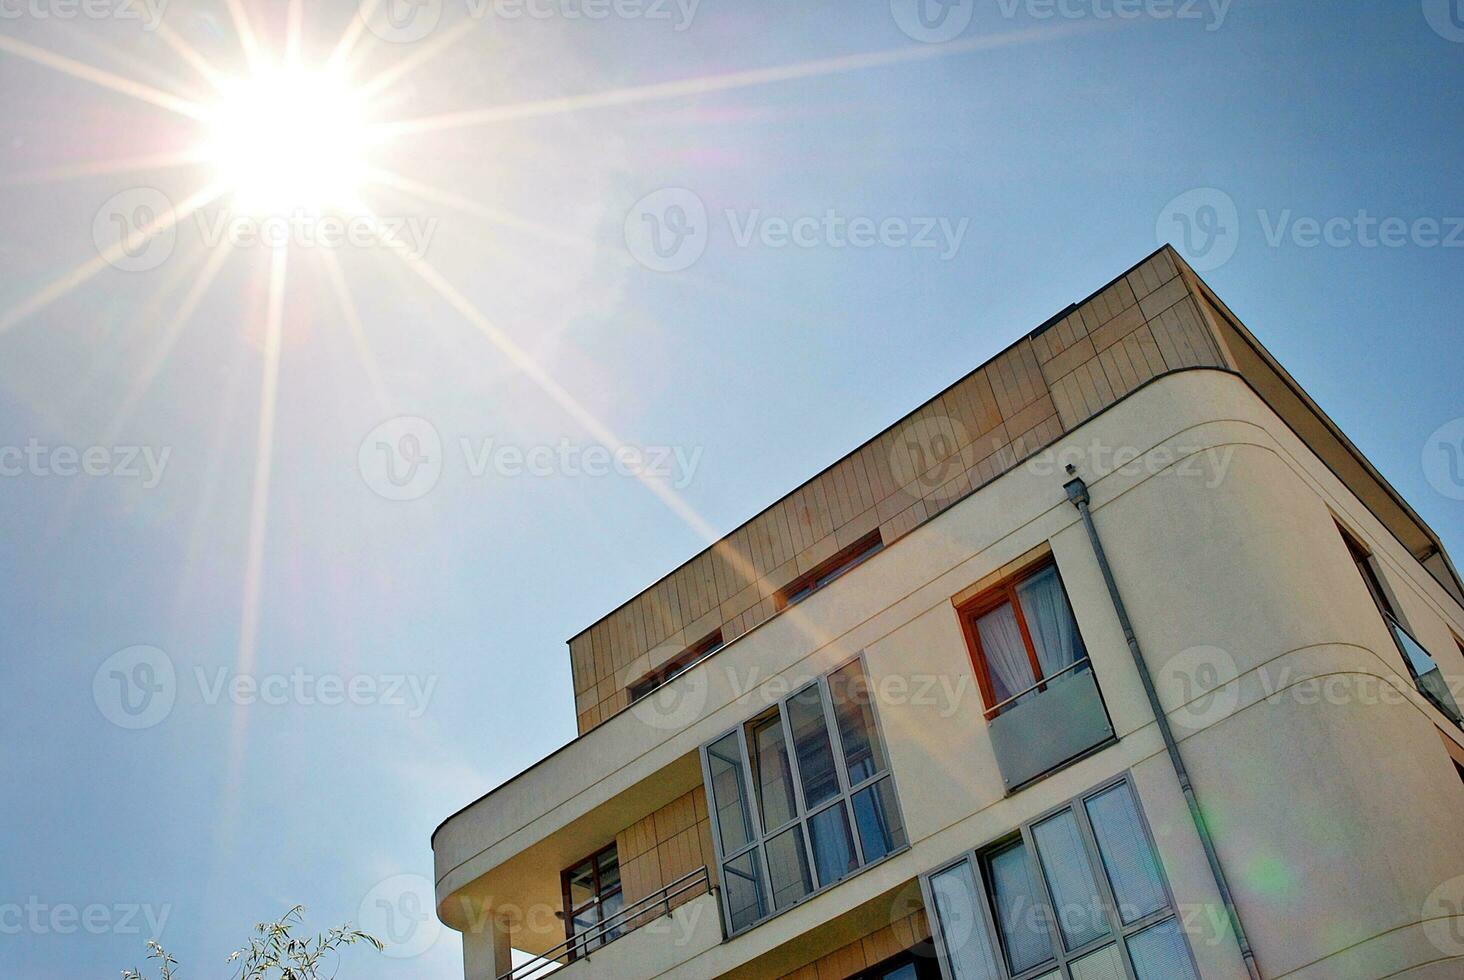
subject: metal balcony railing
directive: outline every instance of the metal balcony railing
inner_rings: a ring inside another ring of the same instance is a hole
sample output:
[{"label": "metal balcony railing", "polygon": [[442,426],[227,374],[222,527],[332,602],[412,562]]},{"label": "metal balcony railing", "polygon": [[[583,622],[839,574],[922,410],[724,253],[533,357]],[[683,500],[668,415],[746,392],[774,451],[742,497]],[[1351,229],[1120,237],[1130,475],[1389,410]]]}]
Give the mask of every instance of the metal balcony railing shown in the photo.
[{"label": "metal balcony railing", "polygon": [[1059,671],[1045,677],[1023,690],[987,709],[986,714],[988,720],[1019,701],[1040,690],[1045,690],[1050,683],[1060,677],[1090,664],[1090,659],[1086,656]]},{"label": "metal balcony railing", "polygon": [[531,961],[515,968],[500,976],[497,980],[539,980],[581,959],[586,960],[612,942],[658,919],[670,914],[677,899],[691,897],[699,890],[709,894],[715,891],[711,884],[709,869],[705,865],[669,884],[660,890],[626,907],[587,930],[574,936]]}]

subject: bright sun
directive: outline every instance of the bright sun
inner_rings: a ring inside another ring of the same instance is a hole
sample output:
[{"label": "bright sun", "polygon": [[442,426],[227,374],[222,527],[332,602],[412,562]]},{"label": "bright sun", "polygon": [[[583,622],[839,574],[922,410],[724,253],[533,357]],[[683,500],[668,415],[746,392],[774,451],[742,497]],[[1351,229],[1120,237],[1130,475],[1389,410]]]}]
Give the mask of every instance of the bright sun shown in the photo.
[{"label": "bright sun", "polygon": [[367,141],[364,102],[339,76],[293,68],[261,68],[250,77],[226,82],[221,99],[210,113],[206,152],[224,184],[232,190],[234,209],[257,214],[315,213],[349,206],[367,175]]}]

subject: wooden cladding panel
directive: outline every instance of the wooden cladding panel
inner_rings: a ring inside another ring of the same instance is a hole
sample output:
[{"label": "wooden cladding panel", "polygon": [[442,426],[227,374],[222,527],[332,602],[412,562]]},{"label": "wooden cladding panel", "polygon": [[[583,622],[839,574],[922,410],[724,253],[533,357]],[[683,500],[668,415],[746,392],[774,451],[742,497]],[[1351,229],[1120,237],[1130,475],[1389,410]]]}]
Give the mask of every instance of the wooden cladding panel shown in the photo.
[{"label": "wooden cladding panel", "polygon": [[1124,277],[1136,296],[1141,298],[1153,292],[1160,286],[1178,276],[1179,271],[1168,250],[1162,250]]},{"label": "wooden cladding panel", "polygon": [[875,527],[887,545],[1162,373],[1191,366],[1225,366],[1219,343],[1168,250],[1160,252],[1033,337],[1024,339],[655,584],[570,642],[578,724],[581,734],[628,706],[626,686],[719,628],[728,643],[776,615],[775,592]]},{"label": "wooden cladding panel", "polygon": [[931,932],[924,909],[920,909],[819,958],[780,978],[780,980],[846,980],[899,954],[931,939]]},{"label": "wooden cladding panel", "polygon": [[[616,838],[617,855],[620,862],[624,899],[627,906],[654,894],[686,875],[704,866],[708,867],[713,883],[718,877],[703,787],[698,787],[621,831]],[[674,907],[703,893],[692,890],[671,903]],[[646,913],[655,915],[659,905]]]}]

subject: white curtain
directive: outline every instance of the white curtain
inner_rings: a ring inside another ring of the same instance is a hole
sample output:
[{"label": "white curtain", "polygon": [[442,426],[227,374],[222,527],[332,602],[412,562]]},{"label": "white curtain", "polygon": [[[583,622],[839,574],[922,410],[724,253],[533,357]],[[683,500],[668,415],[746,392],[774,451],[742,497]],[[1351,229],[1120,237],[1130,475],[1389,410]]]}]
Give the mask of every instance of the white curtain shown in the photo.
[{"label": "white curtain", "polygon": [[820,887],[828,885],[845,877],[854,869],[856,860],[844,804],[840,803],[831,807],[814,817],[810,822],[815,863]]},{"label": "white curtain", "polygon": [[981,647],[989,669],[996,701],[1002,702],[1031,687],[1037,682],[1011,604],[1005,604],[976,620]]},{"label": "white curtain", "polygon": [[1087,656],[1064,593],[1055,567],[1049,567],[1017,586],[1017,592],[1044,676],[1052,676]]}]

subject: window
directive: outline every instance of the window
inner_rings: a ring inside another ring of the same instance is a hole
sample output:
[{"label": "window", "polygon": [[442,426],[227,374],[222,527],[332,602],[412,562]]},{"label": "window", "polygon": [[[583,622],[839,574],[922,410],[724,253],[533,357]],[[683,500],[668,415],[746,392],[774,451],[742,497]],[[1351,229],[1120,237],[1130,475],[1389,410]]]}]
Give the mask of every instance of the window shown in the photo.
[{"label": "window", "polygon": [[1354,561],[1368,589],[1379,609],[1387,617],[1396,621],[1399,617],[1383,587],[1374,564],[1374,560],[1369,551],[1351,535],[1343,530],[1342,534]]},{"label": "window", "polygon": [[584,937],[583,942],[571,944],[570,951],[571,958],[583,955],[618,937],[621,932],[616,925],[602,931],[601,924],[611,920],[624,906],[616,848],[613,844],[562,873],[562,886],[567,940]]},{"label": "window", "polygon": [[713,833],[724,886],[724,911],[729,934],[736,934],[906,847],[908,843],[862,660],[857,659],[807,686],[704,747],[703,766],[713,820]]},{"label": "window", "polygon": [[782,718],[774,708],[770,713],[748,724],[747,729],[753,781],[757,791],[763,828],[771,829],[783,826],[796,816],[791,769],[787,753]]},{"label": "window", "polygon": [[1419,692],[1455,724],[1464,727],[1464,713],[1461,713],[1450,687],[1432,656],[1403,625],[1402,619],[1383,586],[1374,558],[1358,540],[1339,525],[1339,529],[1353,559],[1379,611],[1388,627]]},{"label": "window", "polygon": [[1098,980],[1104,978],[1147,980],[1198,980],[1198,975],[1131,784],[1125,778],[1086,795],[1024,826],[1011,838],[966,856],[922,879],[927,908],[931,910],[938,955],[952,980]]},{"label": "window", "polygon": [[854,976],[851,980],[941,980],[938,964],[927,952],[923,954],[910,950],[898,955]]},{"label": "window", "polygon": [[814,569],[794,581],[775,594],[775,608],[780,611],[803,600],[881,550],[884,546],[880,532],[874,531],[822,563]]},{"label": "window", "polygon": [[959,611],[989,718],[1037,694],[1057,677],[1089,669],[1088,656],[1056,566],[1049,560],[963,605]]},{"label": "window", "polygon": [[721,649],[723,643],[721,631],[717,630],[712,634],[688,649],[657,670],[651,672],[641,679],[631,684],[628,689],[631,703],[639,701],[661,686],[688,670],[707,657]]}]

